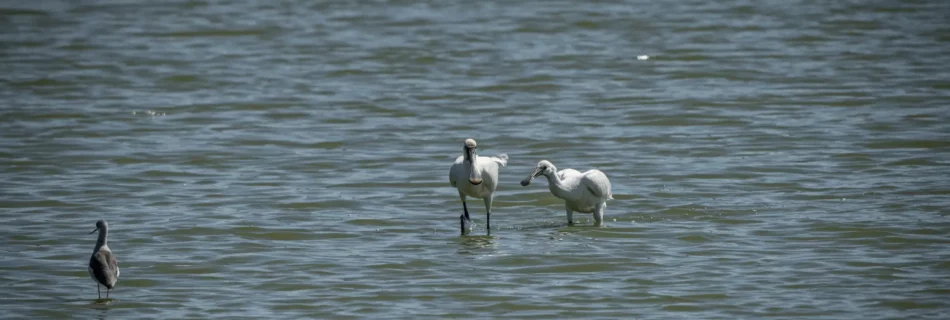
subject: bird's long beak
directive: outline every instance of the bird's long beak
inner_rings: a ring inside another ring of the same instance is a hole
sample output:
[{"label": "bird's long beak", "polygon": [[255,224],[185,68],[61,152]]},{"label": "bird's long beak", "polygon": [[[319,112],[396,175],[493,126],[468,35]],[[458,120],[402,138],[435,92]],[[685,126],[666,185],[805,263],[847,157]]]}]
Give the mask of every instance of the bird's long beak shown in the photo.
[{"label": "bird's long beak", "polygon": [[99,230],[97,227],[96,229],[89,233],[90,234],[92,234],[98,231]]},{"label": "bird's long beak", "polygon": [[528,186],[535,177],[540,176],[542,172],[540,168],[536,168],[528,177],[521,181],[521,185],[524,186]]},{"label": "bird's long beak", "polygon": [[474,163],[471,168],[471,173],[469,178],[469,182],[473,185],[477,185],[481,184],[483,180],[482,181],[481,173],[475,168]]},{"label": "bird's long beak", "polygon": [[476,157],[476,152],[474,148],[468,148],[467,151],[467,156],[469,161],[470,167],[470,173],[469,182],[473,185],[478,185],[482,183],[481,171],[477,169],[475,165]]}]

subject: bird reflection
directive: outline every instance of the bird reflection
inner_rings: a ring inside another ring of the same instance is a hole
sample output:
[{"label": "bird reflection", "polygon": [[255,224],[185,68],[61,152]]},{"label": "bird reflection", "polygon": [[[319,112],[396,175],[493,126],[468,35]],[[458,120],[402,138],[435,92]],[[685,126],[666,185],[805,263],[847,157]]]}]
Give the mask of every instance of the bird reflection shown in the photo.
[{"label": "bird reflection", "polygon": [[459,247],[458,254],[471,255],[480,255],[485,253],[484,250],[489,249],[493,249],[495,246],[497,238],[492,236],[468,236],[466,237],[459,237]]},{"label": "bird reflection", "polygon": [[107,308],[103,308],[99,310],[99,314],[97,315],[96,319],[104,320],[108,319],[108,315],[109,309]]}]

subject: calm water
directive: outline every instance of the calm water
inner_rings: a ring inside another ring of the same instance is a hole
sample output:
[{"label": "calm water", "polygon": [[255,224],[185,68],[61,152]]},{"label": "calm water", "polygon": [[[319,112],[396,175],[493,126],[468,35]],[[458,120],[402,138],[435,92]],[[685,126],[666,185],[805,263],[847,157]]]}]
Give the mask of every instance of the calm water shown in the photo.
[{"label": "calm water", "polygon": [[[457,318],[735,318],[914,319],[950,317],[950,35],[948,1],[601,1],[583,5],[573,1],[161,1],[51,1],[0,1],[0,298],[4,318]],[[494,211],[492,236],[486,236],[481,201],[469,202],[477,226],[472,236],[458,236],[459,199],[448,183],[447,170],[467,137],[477,138],[482,155],[509,154],[512,160],[502,171]],[[562,203],[539,181],[524,189],[518,183],[544,158],[563,168],[602,169],[611,178],[616,199],[608,204],[605,228],[592,228],[590,215],[575,216],[579,226],[567,227]],[[123,270],[111,303],[96,302],[96,287],[85,271],[96,237],[88,234],[100,218],[111,222],[110,244]]]}]

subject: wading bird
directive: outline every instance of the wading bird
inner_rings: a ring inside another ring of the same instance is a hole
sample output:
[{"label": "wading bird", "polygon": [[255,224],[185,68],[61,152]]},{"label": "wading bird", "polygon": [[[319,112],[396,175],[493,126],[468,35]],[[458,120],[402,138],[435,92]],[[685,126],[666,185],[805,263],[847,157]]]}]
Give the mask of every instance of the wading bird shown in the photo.
[{"label": "wading bird", "polygon": [[102,219],[96,222],[96,229],[89,233],[89,235],[98,231],[99,233],[95,248],[89,262],[88,271],[93,280],[97,282],[97,292],[101,300],[100,284],[107,288],[107,297],[108,299],[110,290],[115,286],[120,273],[117,261],[115,256],[107,245],[108,229],[108,223]]},{"label": "wading bird", "polygon": [[528,186],[534,178],[543,175],[547,177],[550,191],[556,197],[564,200],[568,223],[573,226],[573,212],[589,213],[593,214],[596,226],[603,226],[603,216],[606,205],[606,201],[612,199],[611,185],[606,175],[598,170],[590,170],[583,173],[573,169],[566,169],[559,171],[550,161],[542,160],[528,177],[521,181],[521,186]]},{"label": "wading bird", "polygon": [[473,227],[467,208],[466,201],[467,196],[483,199],[487,211],[486,220],[486,229],[490,234],[490,218],[493,195],[497,185],[500,167],[506,166],[508,157],[505,153],[495,157],[486,157],[478,156],[476,151],[477,145],[474,139],[466,139],[463,145],[463,155],[458,157],[449,172],[449,180],[451,185],[457,189],[463,205],[463,213],[460,217],[460,225],[461,233],[464,234]]}]

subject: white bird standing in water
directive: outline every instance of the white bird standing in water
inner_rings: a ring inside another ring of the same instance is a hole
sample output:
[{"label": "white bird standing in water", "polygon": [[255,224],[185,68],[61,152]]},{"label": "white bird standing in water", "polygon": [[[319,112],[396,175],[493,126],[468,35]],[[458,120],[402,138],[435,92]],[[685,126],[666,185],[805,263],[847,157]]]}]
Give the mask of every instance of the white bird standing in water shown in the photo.
[{"label": "white bird standing in water", "polygon": [[97,282],[97,292],[101,300],[101,293],[98,285],[104,285],[107,289],[107,299],[111,290],[115,285],[120,272],[117,261],[107,244],[108,228],[108,223],[102,219],[96,222],[96,229],[88,234],[99,232],[98,238],[92,255],[89,261],[88,271],[93,280]]},{"label": "white bird standing in water", "polygon": [[497,185],[499,172],[499,167],[506,166],[508,157],[505,153],[495,157],[484,157],[478,156],[476,151],[477,145],[474,139],[466,139],[463,146],[463,155],[458,157],[452,166],[449,173],[450,184],[457,189],[463,205],[463,213],[460,217],[460,226],[462,235],[471,228],[471,222],[466,203],[466,196],[483,199],[487,211],[486,220],[486,228],[490,234],[490,218],[493,195]]},{"label": "white bird standing in water", "polygon": [[603,226],[603,216],[606,205],[606,201],[612,199],[611,185],[606,175],[598,170],[590,170],[583,173],[570,168],[559,171],[552,163],[546,160],[542,160],[528,177],[521,181],[521,186],[528,186],[534,178],[543,175],[548,179],[550,190],[555,197],[565,200],[565,207],[569,225],[573,225],[573,212],[589,213],[593,214],[596,226]]}]

